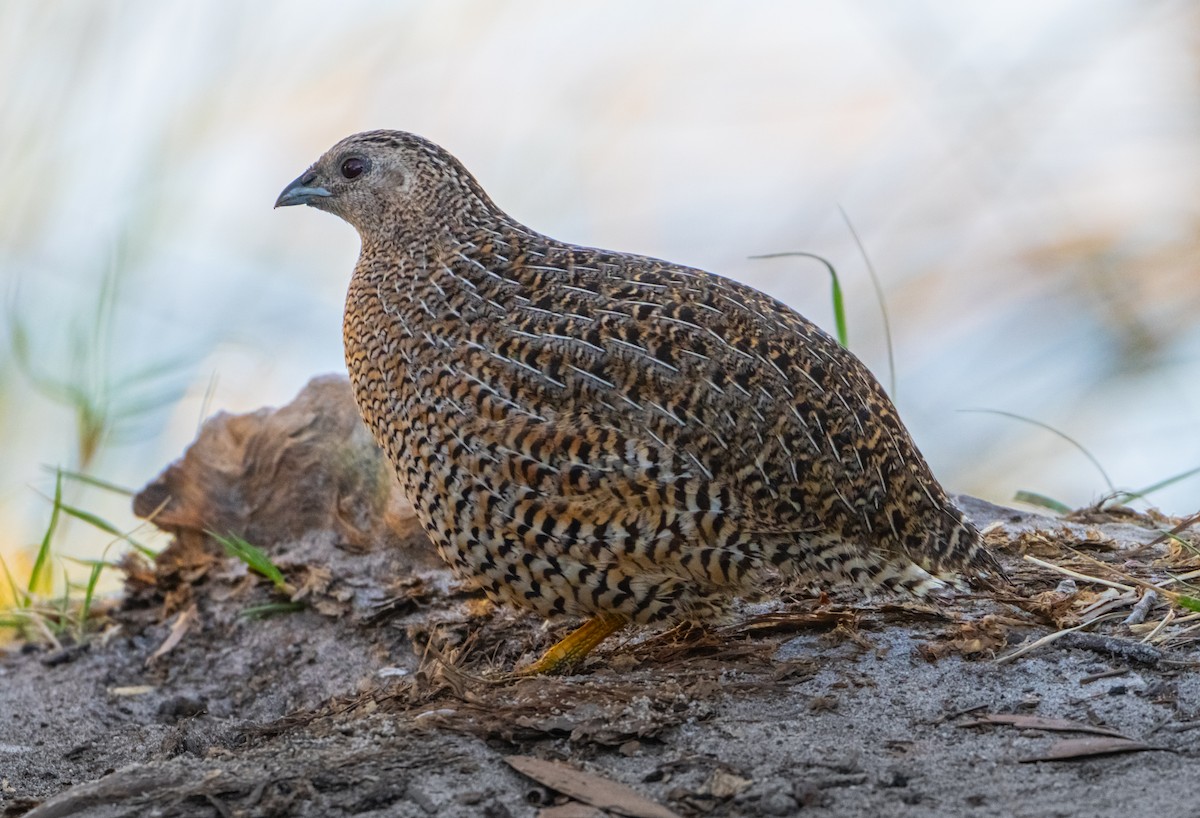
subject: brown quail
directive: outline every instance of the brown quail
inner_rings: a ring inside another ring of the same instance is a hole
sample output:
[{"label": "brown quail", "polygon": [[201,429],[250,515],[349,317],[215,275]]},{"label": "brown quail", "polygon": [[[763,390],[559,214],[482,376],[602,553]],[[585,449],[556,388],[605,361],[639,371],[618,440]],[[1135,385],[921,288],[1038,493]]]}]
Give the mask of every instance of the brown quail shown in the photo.
[{"label": "brown quail", "polygon": [[531,668],[534,673],[571,665],[623,624],[711,618],[771,569],[815,583],[845,583],[925,594],[963,571],[977,575],[996,571],[975,527],[953,506],[918,451],[885,393],[862,363],[823,331],[780,302],[722,276],[647,257],[574,246],[537,233],[503,213],[456,158],[429,141],[402,131],[372,131],[342,140],[282,192],[275,206],[306,204],[339,216],[358,229],[363,247],[349,287],[344,319],[345,358],[363,418],[388,456],[434,545],[459,576],[475,578],[489,596],[548,615],[562,614],[590,619]]}]

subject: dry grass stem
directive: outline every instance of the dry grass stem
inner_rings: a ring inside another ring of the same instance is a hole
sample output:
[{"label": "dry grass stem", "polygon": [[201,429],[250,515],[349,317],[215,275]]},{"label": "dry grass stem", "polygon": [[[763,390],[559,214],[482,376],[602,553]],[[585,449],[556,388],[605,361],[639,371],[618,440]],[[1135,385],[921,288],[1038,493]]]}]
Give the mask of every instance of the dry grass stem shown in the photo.
[{"label": "dry grass stem", "polygon": [[1156,623],[1152,629],[1141,641],[1144,644],[1150,644],[1158,634],[1175,619],[1175,614],[1174,610],[1169,610],[1160,622]]},{"label": "dry grass stem", "polygon": [[1027,554],[1022,559],[1039,566],[1079,580],[1099,584],[1122,591],[1135,591],[1134,586],[1127,585],[1084,574],[1040,559]]}]

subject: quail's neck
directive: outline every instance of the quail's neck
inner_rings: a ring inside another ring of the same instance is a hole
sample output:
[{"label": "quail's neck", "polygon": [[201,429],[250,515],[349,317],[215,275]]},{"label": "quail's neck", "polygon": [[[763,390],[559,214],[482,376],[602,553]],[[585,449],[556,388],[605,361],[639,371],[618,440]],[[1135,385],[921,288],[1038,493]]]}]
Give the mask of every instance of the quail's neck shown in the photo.
[{"label": "quail's neck", "polygon": [[451,219],[437,226],[427,225],[414,230],[410,223],[401,222],[388,234],[364,234],[362,252],[355,274],[356,283],[373,296],[386,298],[390,309],[403,311],[410,326],[435,322],[446,329],[448,324],[494,321],[531,300],[528,263],[542,257],[549,244],[557,244],[502,215],[489,214],[484,218],[468,220]]}]

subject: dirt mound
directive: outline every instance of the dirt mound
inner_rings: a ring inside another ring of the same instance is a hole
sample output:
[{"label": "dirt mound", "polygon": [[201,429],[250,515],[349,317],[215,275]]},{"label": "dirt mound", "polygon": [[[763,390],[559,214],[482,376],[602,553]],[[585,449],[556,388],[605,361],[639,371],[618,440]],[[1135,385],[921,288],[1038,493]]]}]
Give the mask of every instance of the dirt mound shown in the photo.
[{"label": "dirt mound", "polygon": [[[91,641],[53,651],[30,644],[0,657],[0,804],[4,816],[520,816],[676,815],[947,816],[1194,816],[1200,788],[1199,617],[1171,602],[1185,584],[1170,579],[1200,568],[1194,534],[1161,535],[1179,522],[1120,510],[1051,519],[960,498],[1007,568],[1013,587],[931,604],[804,595],[792,588],[769,588],[769,601],[742,605],[735,625],[633,632],[607,643],[571,678],[510,679],[505,672],[532,659],[571,626],[491,607],[473,588],[453,581],[431,548],[355,411],[344,378],[315,379],[287,408],[210,419],[188,452],[140,493],[135,508],[175,536],[154,564],[128,559],[126,594]],[[274,582],[229,556],[213,534],[259,548],[281,572]]]}]

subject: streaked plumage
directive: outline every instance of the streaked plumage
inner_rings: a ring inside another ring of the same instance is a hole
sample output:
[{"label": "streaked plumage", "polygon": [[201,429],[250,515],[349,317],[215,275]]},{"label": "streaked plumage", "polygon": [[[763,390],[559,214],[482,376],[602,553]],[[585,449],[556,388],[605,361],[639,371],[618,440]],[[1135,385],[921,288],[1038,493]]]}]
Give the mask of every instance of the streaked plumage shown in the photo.
[{"label": "streaked plumage", "polygon": [[710,273],[640,256],[566,245],[523,226],[498,209],[461,164],[437,145],[407,133],[377,130],[340,141],[281,195],[278,205],[306,203],[337,214],[360,230],[362,251],[349,288],[344,323],[347,362],[362,416],[389,457],[439,553],[462,577],[475,577],[491,596],[546,614],[611,615],[642,623],[709,617],[772,568],[813,581],[928,592],[950,574],[991,568],[977,531],[951,503],[919,454],[889,399],[862,363],[804,317],[752,288]]}]

